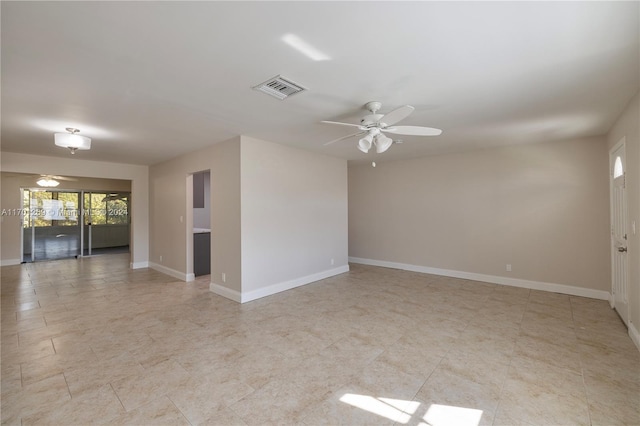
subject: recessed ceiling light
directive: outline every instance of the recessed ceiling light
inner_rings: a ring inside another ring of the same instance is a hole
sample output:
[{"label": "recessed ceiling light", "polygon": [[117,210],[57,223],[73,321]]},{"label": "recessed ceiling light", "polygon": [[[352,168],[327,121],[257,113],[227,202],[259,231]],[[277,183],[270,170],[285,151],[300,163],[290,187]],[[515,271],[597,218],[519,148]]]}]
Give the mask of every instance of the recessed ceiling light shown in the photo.
[{"label": "recessed ceiling light", "polygon": [[290,46],[302,53],[309,58],[315,61],[321,61],[330,60],[331,58],[327,55],[294,34],[287,34],[282,37],[282,40]]}]

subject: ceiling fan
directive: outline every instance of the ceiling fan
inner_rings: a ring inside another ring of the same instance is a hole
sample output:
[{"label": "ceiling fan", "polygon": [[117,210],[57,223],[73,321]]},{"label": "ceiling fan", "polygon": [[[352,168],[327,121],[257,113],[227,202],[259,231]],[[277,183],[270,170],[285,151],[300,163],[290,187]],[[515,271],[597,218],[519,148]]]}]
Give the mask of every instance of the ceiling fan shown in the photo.
[{"label": "ceiling fan", "polygon": [[46,175],[43,174],[39,175],[32,175],[38,178],[37,183],[39,186],[48,187],[54,187],[59,185],[59,180],[72,181],[77,181],[76,178],[67,177],[54,175]]},{"label": "ceiling fan", "polygon": [[354,133],[328,142],[323,145],[329,145],[342,140],[357,136],[366,135],[359,140],[358,145],[359,150],[367,154],[374,144],[378,153],[383,153],[395,142],[384,133],[401,135],[416,136],[436,136],[441,134],[442,130],[434,128],[418,126],[393,126],[411,114],[416,108],[406,105],[398,108],[386,114],[377,114],[382,105],[381,102],[373,101],[365,104],[365,108],[372,113],[367,115],[361,119],[360,124],[347,123],[331,121],[322,121],[322,123],[354,127],[358,128],[360,132]]}]

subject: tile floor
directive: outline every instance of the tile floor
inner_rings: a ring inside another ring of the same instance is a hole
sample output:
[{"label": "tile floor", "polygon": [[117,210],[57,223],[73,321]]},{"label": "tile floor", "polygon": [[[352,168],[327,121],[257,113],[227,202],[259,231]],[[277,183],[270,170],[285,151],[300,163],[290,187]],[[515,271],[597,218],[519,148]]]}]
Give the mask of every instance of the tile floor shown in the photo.
[{"label": "tile floor", "polygon": [[208,276],[187,284],[151,270],[128,270],[128,254],[81,259],[2,267],[1,309],[1,424],[86,425],[90,424],[337,425],[453,425],[589,425],[640,424],[640,356],[619,319],[604,301],[354,264],[349,273],[242,305],[208,292]]}]

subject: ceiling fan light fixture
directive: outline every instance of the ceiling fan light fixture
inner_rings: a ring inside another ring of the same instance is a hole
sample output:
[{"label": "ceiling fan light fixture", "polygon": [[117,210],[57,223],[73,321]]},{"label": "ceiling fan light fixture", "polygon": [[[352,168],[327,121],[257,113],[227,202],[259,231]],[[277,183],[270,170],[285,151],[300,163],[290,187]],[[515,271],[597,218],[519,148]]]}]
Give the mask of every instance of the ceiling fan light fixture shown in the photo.
[{"label": "ceiling fan light fixture", "polygon": [[70,149],[72,154],[75,154],[75,150],[89,150],[91,147],[91,139],[87,137],[77,134],[80,130],[73,128],[65,128],[69,133],[54,133],[54,142],[56,146],[64,147]]},{"label": "ceiling fan light fixture", "polygon": [[60,182],[59,182],[54,179],[46,177],[43,177],[36,182],[39,186],[44,187],[56,187],[58,186]]},{"label": "ceiling fan light fixture", "polygon": [[373,135],[369,134],[358,141],[358,149],[367,154],[372,145],[373,141]]},{"label": "ceiling fan light fixture", "polygon": [[388,150],[394,141],[390,138],[382,134],[381,134],[376,137],[375,143],[376,147],[376,152],[378,153],[382,153]]}]

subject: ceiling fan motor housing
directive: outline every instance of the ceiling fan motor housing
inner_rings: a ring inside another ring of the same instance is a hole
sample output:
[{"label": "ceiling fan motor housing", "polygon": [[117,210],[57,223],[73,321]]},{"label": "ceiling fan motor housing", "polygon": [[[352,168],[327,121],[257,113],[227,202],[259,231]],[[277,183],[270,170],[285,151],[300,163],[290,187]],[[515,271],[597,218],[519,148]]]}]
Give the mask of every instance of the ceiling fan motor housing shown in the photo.
[{"label": "ceiling fan motor housing", "polygon": [[381,118],[385,115],[381,114],[371,114],[366,116],[361,119],[361,125],[365,126],[369,126],[378,123]]}]

